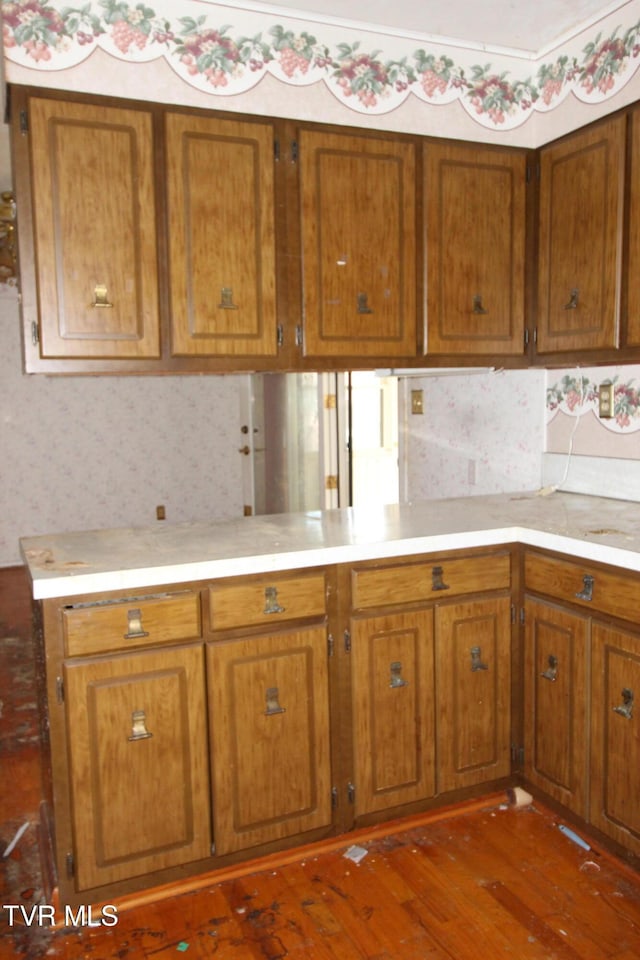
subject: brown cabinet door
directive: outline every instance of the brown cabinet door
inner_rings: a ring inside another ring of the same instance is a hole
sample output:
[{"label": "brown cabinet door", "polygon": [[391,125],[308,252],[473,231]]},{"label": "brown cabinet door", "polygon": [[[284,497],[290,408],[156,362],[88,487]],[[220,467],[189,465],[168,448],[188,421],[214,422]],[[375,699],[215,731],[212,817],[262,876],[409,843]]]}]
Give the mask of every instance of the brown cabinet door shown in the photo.
[{"label": "brown cabinet door", "polygon": [[356,816],[387,809],[433,796],[435,792],[434,759],[433,631],[431,610],[354,619],[351,625],[352,647],[352,680],[355,810]]},{"label": "brown cabinet door", "polygon": [[587,814],[588,727],[587,696],[589,619],[550,604],[527,598],[525,604],[525,678],[524,685],[525,753],[524,771],[528,781],[583,817]]},{"label": "brown cabinet door", "polygon": [[171,112],[166,115],[166,142],[172,333],[173,356],[266,357],[277,354],[274,192],[274,131],[271,124],[229,120]]},{"label": "brown cabinet door", "polygon": [[210,856],[211,847],[204,686],[204,656],[201,644],[101,659],[68,661],[64,668],[67,735],[69,745],[76,889],[80,891]]},{"label": "brown cabinet door", "polygon": [[408,141],[305,130],[300,132],[300,174],[304,332],[303,349],[306,357],[416,357],[416,271],[415,148]]},{"label": "brown cabinet door", "polygon": [[525,263],[526,157],[524,152],[491,149],[482,147],[429,143],[424,148],[427,278],[427,355],[516,355],[524,353],[525,299]]},{"label": "brown cabinet door", "polygon": [[509,597],[470,601],[435,607],[436,733],[437,755],[437,788],[439,793],[488,781],[510,775],[510,659],[511,605]]},{"label": "brown cabinet door", "polygon": [[39,326],[39,355],[43,358],[137,359],[158,358],[160,333],[154,184],[152,115],[147,111],[32,98],[28,107]]},{"label": "brown cabinet door", "polygon": [[634,110],[631,115],[631,166],[629,179],[630,187],[628,244],[627,297],[625,345],[640,347],[640,110]]},{"label": "brown cabinet door", "polygon": [[241,850],[327,826],[332,823],[327,654],[327,635],[324,625],[245,639],[209,643],[207,653],[213,781],[214,842],[218,855]]},{"label": "brown cabinet door", "polygon": [[621,272],[622,211],[624,180],[626,121],[624,116],[593,126],[541,151],[540,183],[539,262],[537,351],[541,354],[565,351],[580,351],[617,347]]},{"label": "brown cabinet door", "polygon": [[592,634],[592,721],[591,798],[590,819],[593,825],[636,854],[640,852],[640,636],[594,623]]}]

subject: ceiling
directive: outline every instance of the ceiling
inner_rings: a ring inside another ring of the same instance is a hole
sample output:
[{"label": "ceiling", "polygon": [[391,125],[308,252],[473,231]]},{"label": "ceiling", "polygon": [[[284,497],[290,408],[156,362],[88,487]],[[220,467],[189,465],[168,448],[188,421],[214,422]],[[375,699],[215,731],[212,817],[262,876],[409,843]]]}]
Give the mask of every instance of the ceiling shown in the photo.
[{"label": "ceiling", "polygon": [[[363,0],[284,0],[272,4],[257,1],[246,4],[246,8],[303,13],[331,23],[355,25],[362,29],[373,28],[385,32],[445,38],[475,47],[504,48],[531,56],[538,55],[558,41],[566,38],[589,26],[601,16],[627,5],[623,0],[607,4],[599,0],[492,0],[488,4],[472,3],[466,0]],[[233,6],[245,6],[232,0],[222,0]]]}]

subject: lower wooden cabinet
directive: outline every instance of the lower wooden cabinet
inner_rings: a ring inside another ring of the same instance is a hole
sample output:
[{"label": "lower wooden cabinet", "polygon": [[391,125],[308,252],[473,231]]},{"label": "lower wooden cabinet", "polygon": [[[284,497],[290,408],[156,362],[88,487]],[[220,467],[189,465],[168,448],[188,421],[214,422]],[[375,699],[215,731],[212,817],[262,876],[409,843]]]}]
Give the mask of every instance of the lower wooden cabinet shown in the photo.
[{"label": "lower wooden cabinet", "polygon": [[433,626],[431,609],[408,613],[398,613],[354,619],[351,630],[352,654],[352,705],[354,725],[354,757],[355,815],[359,816],[431,797],[435,794],[435,742]]},{"label": "lower wooden cabinet", "polygon": [[225,854],[332,825],[328,671],[327,666],[327,633],[324,625],[288,630],[269,635],[209,643],[207,653],[215,853]]},{"label": "lower wooden cabinet", "polygon": [[525,774],[530,782],[581,816],[587,816],[588,762],[588,659],[589,623],[587,617],[546,602],[525,598],[525,637],[524,724]]},{"label": "lower wooden cabinet", "polygon": [[592,634],[592,666],[591,699],[592,721],[590,822],[630,851],[640,855],[640,697],[640,635],[600,624],[594,624]]},{"label": "lower wooden cabinet", "polygon": [[636,621],[640,578],[633,572],[531,550],[525,554],[525,590],[546,595],[525,597],[525,774],[528,780],[626,849],[640,855],[640,721],[635,700],[640,691],[640,630]]},{"label": "lower wooden cabinet", "polygon": [[71,815],[74,849],[67,863],[78,892],[209,857],[211,848],[208,761],[206,745],[204,662],[202,644],[198,644],[117,656],[69,661],[63,665],[71,795]]},{"label": "lower wooden cabinet", "polygon": [[436,738],[438,756],[437,779],[438,792],[442,793],[508,776],[511,768],[510,671],[511,651],[511,601],[509,597],[497,597],[435,606]]},{"label": "lower wooden cabinet", "polygon": [[502,590],[510,585],[510,555],[504,552],[473,557],[448,557],[443,560],[364,566],[352,570],[352,602],[358,605],[351,618],[351,679],[353,727],[354,801],[356,819],[375,812],[392,811],[396,816],[398,807],[509,776],[511,768],[511,596]]}]

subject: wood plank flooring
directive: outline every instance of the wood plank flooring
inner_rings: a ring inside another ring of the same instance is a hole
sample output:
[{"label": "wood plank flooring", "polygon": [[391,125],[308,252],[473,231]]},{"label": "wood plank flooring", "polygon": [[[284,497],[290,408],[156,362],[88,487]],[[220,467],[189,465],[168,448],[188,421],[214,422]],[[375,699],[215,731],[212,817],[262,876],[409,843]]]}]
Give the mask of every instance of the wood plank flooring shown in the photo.
[{"label": "wood plank flooring", "polygon": [[[522,810],[508,807],[499,795],[447,810],[386,826],[209,876],[200,888],[181,893],[168,888],[145,901],[121,901],[117,906],[117,924],[76,929],[21,924],[15,910],[13,927],[6,907],[0,916],[0,958],[65,960],[172,960],[214,957],[218,960],[463,960],[638,960],[640,956],[640,876],[594,843],[592,851],[585,851],[560,832],[558,816],[537,802]],[[31,824],[11,854],[0,862],[1,904],[21,904],[27,911],[45,902],[40,879],[35,829],[39,776],[32,655],[29,637],[14,635],[0,638],[0,855],[23,821]],[[344,855],[352,842],[367,850],[359,865]]]}]

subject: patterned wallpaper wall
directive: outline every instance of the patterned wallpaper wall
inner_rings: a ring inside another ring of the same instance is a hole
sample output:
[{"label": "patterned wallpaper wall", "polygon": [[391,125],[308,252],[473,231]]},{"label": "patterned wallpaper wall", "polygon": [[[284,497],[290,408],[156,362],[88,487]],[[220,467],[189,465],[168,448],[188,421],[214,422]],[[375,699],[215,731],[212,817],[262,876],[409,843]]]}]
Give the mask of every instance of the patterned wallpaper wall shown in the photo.
[{"label": "patterned wallpaper wall", "polygon": [[541,459],[544,446],[544,400],[545,370],[527,370],[412,378],[407,381],[408,390],[424,389],[424,415],[406,414],[406,442],[408,446],[408,470],[406,496],[408,500],[477,495],[537,489],[541,484]]},{"label": "patterned wallpaper wall", "polygon": [[155,506],[164,504],[168,522],[236,517],[242,515],[242,484],[239,445],[239,392],[243,377],[28,377],[21,373],[20,325],[15,290],[0,294],[0,446],[2,457],[0,472],[0,567],[21,562],[18,546],[19,537],[66,530],[155,524]]}]

